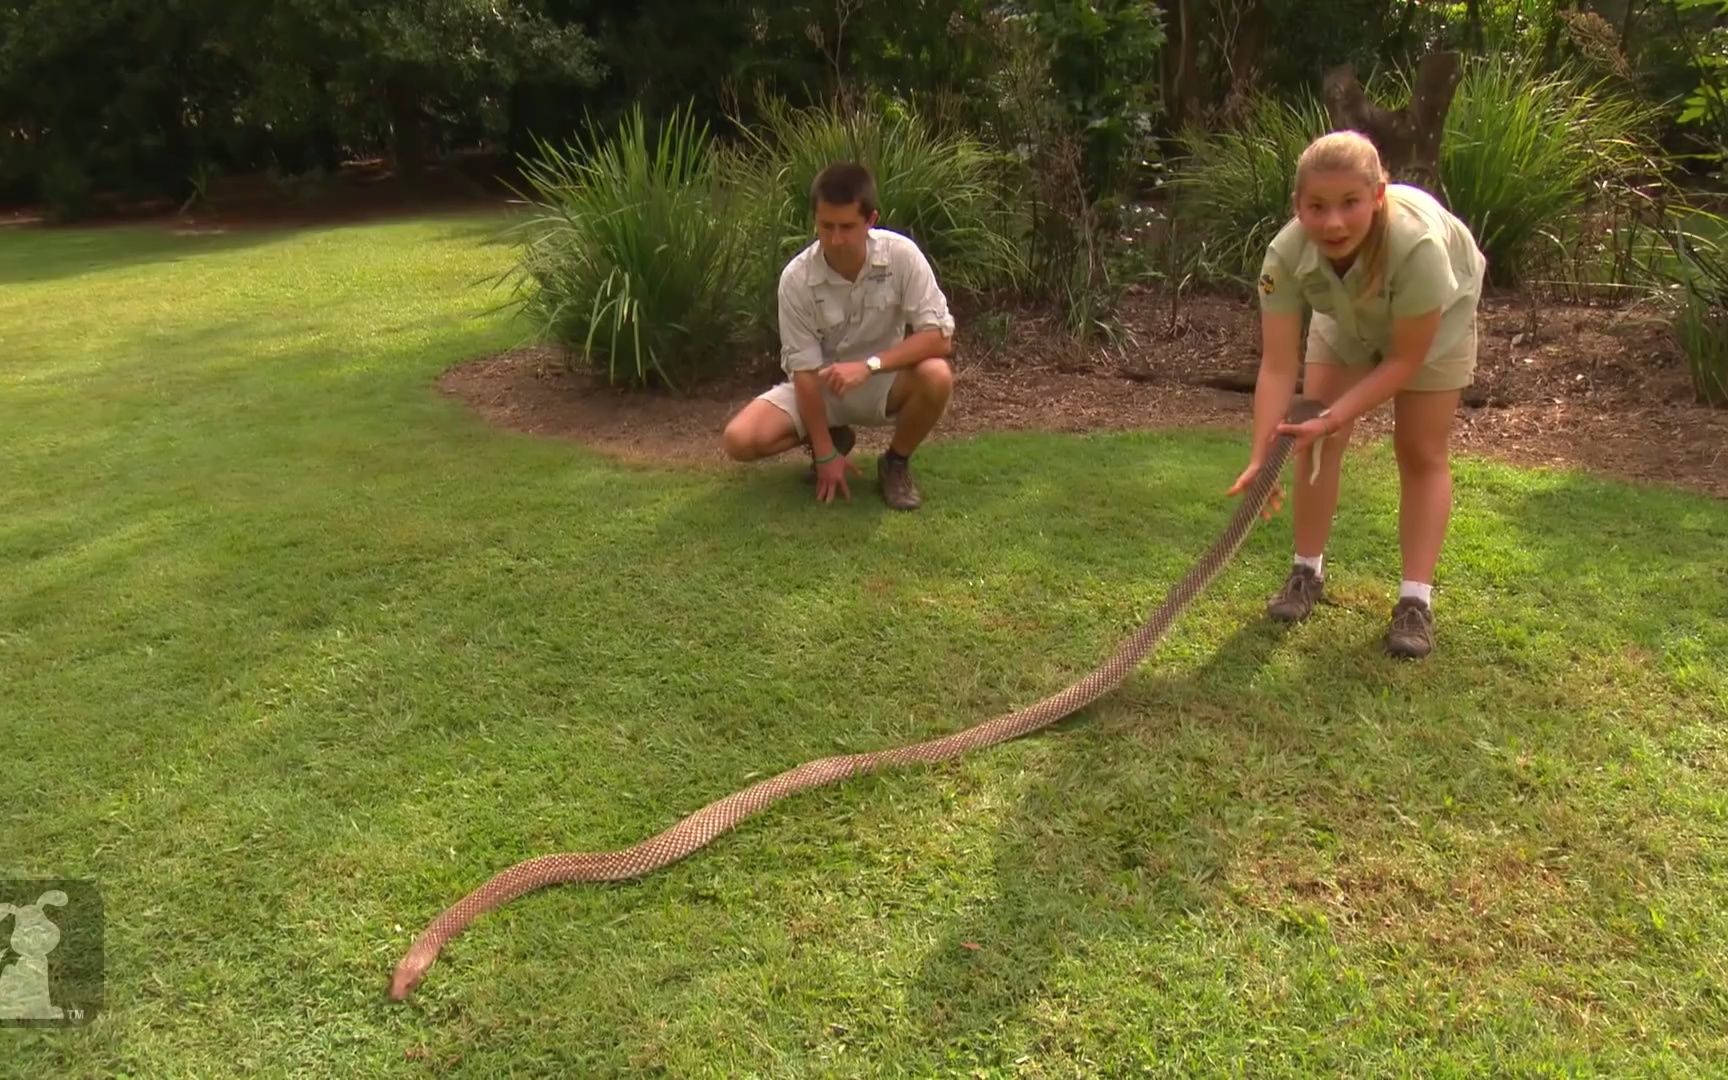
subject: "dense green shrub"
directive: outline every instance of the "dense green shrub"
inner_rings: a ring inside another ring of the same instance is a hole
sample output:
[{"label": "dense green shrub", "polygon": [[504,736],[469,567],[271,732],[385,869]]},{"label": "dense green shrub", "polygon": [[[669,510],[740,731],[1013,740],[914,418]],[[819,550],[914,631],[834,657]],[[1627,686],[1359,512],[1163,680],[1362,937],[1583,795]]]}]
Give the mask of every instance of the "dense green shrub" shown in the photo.
[{"label": "dense green shrub", "polygon": [[1491,280],[1506,286],[1524,280],[1532,263],[1556,243],[1569,225],[1653,169],[1652,150],[1641,133],[1655,125],[1657,112],[1612,89],[1606,81],[1568,71],[1542,73],[1531,62],[1506,54],[1471,59],[1449,114],[1441,155],[1441,175],[1448,204],[1472,229],[1489,260]]},{"label": "dense green shrub", "polygon": [[1673,327],[1688,364],[1698,401],[1728,407],[1728,217],[1694,210],[1674,215],[1663,232],[1669,257],[1653,267],[1657,276],[1670,282],[1675,309]]},{"label": "dense green shrub", "polygon": [[534,212],[520,228],[521,254],[514,272],[520,309],[547,337],[567,345],[583,364],[624,385],[679,385],[738,366],[746,357],[772,349],[777,337],[776,282],[787,260],[815,239],[808,191],[816,174],[831,161],[857,160],[872,168],[878,179],[882,227],[905,233],[921,245],[946,290],[983,290],[1012,281],[1018,270],[1013,214],[998,159],[971,138],[941,136],[904,108],[853,111],[836,108],[794,109],[771,105],[763,124],[747,129],[739,145],[724,146],[681,111],[652,138],[639,112],[629,113],[610,136],[592,135],[589,145],[560,150],[546,145],[523,167]]},{"label": "dense green shrub", "polygon": [[1297,160],[1307,144],[1329,127],[1326,112],[1312,94],[1303,93],[1293,103],[1263,97],[1250,104],[1239,127],[1212,134],[1189,128],[1179,140],[1185,157],[1172,184],[1175,193],[1174,230],[1171,240],[1190,271],[1203,280],[1250,281],[1257,276],[1268,244],[1290,218]]},{"label": "dense green shrub", "polygon": [[[1440,172],[1443,198],[1472,229],[1488,257],[1492,280],[1499,284],[1516,284],[1535,261],[1548,255],[1580,221],[1654,167],[1653,152],[1641,133],[1654,123],[1656,112],[1592,79],[1569,72],[1542,73],[1530,61],[1488,55],[1469,60],[1450,111],[1441,149]],[[1289,218],[1296,160],[1308,142],[1331,127],[1326,112],[1311,93],[1290,102],[1258,100],[1237,127],[1213,133],[1190,131],[1181,140],[1186,155],[1177,178],[1179,240],[1194,272],[1203,279],[1247,280],[1256,272],[1266,244]],[[1370,87],[1374,98],[1394,107],[1409,95],[1407,82]]]},{"label": "dense green shrub", "polygon": [[561,150],[541,143],[539,158],[523,163],[534,213],[518,228],[523,239],[515,275],[521,311],[547,336],[569,347],[586,365],[622,385],[679,385],[734,366],[750,322],[749,268],[760,255],[745,243],[740,208],[726,197],[708,128],[677,112],[652,139],[639,112],[631,112],[607,138],[592,130],[591,146]]},{"label": "dense green shrub", "polygon": [[1081,171],[1088,200],[1096,203],[1114,200],[1132,187],[1149,144],[1151,131],[1162,112],[1158,81],[1160,53],[1166,43],[1163,9],[1154,0],[1032,0],[1021,5],[1025,25],[1045,63],[1036,90],[1051,97],[1081,146]]},{"label": "dense green shrub", "polygon": [[982,291],[1009,281],[1017,269],[1012,216],[1004,182],[1003,160],[970,136],[939,133],[908,106],[887,101],[855,111],[834,105],[796,110],[782,103],[766,103],[762,123],[744,129],[744,148],[730,156],[729,172],[736,189],[750,202],[753,241],[768,258],[762,271],[774,279],[785,261],[814,239],[810,198],[811,181],[827,164],[848,159],[869,167],[877,179],[881,227],[903,233],[919,243],[944,287]]}]

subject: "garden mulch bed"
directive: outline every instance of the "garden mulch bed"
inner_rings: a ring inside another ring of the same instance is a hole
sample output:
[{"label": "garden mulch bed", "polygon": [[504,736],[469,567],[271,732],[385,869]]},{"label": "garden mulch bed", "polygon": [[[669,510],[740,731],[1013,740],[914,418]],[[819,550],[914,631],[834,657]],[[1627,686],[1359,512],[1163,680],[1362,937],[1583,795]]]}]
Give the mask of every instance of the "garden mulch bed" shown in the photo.
[{"label": "garden mulch bed", "polygon": [[[1538,303],[1520,296],[1491,296],[1483,305],[1478,384],[1466,393],[1454,439],[1458,453],[1483,455],[1524,465],[1578,467],[1628,480],[1671,485],[1728,499],[1728,411],[1696,403],[1682,357],[1662,322],[1649,310]],[[935,439],[1006,430],[1073,432],[1203,425],[1247,430],[1258,350],[1258,313],[1251,301],[1217,295],[1186,296],[1173,313],[1169,296],[1146,293],[1130,297],[1123,319],[1129,338],[1077,351],[1048,320],[1009,313],[993,335],[966,332],[978,320],[963,314],[955,398]],[[441,391],[474,407],[489,421],[522,432],[573,439],[624,461],[682,466],[724,466],[718,435],[729,416],[779,376],[772,361],[685,394],[615,391],[591,375],[569,372],[557,347],[529,346],[457,365],[438,380]],[[1358,422],[1358,440],[1390,434],[1389,404]],[[886,431],[862,431],[860,449],[880,450]]]}]

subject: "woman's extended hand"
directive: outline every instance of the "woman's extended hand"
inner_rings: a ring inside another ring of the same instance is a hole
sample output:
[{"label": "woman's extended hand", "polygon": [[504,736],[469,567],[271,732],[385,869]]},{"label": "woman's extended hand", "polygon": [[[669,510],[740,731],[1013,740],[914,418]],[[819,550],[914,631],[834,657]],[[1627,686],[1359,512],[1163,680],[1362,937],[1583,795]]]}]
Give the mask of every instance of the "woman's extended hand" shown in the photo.
[{"label": "woman's extended hand", "polygon": [[[1228,490],[1226,494],[1230,496],[1239,495],[1251,485],[1262,468],[1262,462],[1252,459],[1248,466]],[[1266,505],[1262,508],[1261,517],[1265,520],[1270,520],[1273,514],[1282,507],[1282,491],[1280,486],[1274,481]]]},{"label": "woman's extended hand", "polygon": [[1278,436],[1289,435],[1295,437],[1291,452],[1293,456],[1303,453],[1317,440],[1333,434],[1335,419],[1325,413],[1299,424],[1280,423],[1275,430]]}]

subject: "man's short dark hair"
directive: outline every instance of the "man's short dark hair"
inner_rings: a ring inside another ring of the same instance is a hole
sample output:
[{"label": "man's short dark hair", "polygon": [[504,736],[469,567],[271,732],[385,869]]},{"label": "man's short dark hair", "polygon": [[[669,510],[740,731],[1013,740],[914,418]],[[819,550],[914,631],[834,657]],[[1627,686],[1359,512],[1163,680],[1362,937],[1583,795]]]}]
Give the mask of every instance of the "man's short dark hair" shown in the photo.
[{"label": "man's short dark hair", "polygon": [[811,210],[815,210],[819,201],[835,206],[845,206],[857,202],[861,216],[868,218],[877,210],[877,192],[875,180],[869,169],[855,162],[838,162],[825,167],[814,180],[811,190]]}]

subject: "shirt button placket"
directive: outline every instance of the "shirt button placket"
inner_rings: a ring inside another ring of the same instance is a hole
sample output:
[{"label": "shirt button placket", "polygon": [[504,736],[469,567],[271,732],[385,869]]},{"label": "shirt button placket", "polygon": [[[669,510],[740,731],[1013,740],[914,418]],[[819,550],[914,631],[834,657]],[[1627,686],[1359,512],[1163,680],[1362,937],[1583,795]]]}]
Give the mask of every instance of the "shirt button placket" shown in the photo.
[{"label": "shirt button placket", "polygon": [[1356,308],[1348,286],[1342,278],[1332,285],[1334,306],[1337,314],[1335,316],[1342,330],[1349,338],[1360,341],[1361,337]]}]

